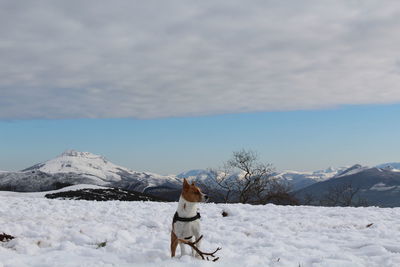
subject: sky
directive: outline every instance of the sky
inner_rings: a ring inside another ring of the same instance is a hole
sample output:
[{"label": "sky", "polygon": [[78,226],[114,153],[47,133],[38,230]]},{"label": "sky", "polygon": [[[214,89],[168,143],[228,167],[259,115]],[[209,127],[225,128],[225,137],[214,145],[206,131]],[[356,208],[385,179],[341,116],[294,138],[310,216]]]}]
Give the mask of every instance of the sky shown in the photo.
[{"label": "sky", "polygon": [[268,112],[220,115],[196,117],[143,120],[135,119],[88,119],[58,120],[24,120],[0,121],[0,170],[19,170],[55,157],[70,148],[102,155],[112,162],[139,171],[147,171],[163,174],[175,174],[192,169],[217,168],[230,158],[233,151],[244,149],[253,150],[257,153],[261,162],[270,163],[278,170],[287,170],[310,171],[331,167],[349,166],[357,163],[372,166],[382,163],[400,161],[399,123],[400,105],[376,105],[372,106],[350,106],[332,109],[304,111]]},{"label": "sky", "polygon": [[273,163],[279,169],[307,170],[360,163],[376,164],[388,161],[399,161],[398,128],[396,124],[400,101],[400,3],[396,1],[341,0],[329,2],[315,1],[177,1],[23,1],[1,0],[0,8],[0,169],[15,170],[52,158],[66,149],[75,149],[104,155],[115,163],[134,169],[165,173],[174,173],[193,168],[216,167],[229,158],[232,152],[243,148],[258,151],[261,160]]}]

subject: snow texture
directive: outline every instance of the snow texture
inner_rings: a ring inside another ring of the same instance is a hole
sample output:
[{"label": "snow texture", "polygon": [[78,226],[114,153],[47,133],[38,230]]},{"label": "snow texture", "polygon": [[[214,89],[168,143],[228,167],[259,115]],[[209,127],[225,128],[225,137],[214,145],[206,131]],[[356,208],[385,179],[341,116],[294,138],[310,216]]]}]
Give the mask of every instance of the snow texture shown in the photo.
[{"label": "snow texture", "polygon": [[[204,237],[202,248],[208,251],[220,246],[222,250],[217,254],[222,258],[216,263],[203,261],[187,256],[171,259],[169,255],[169,241],[172,218],[178,203],[132,202],[109,201],[105,202],[43,199],[36,194],[0,193],[0,231],[13,235],[16,239],[0,244],[0,267],[31,266],[43,267],[64,266],[291,266],[373,266],[397,267],[400,261],[400,208],[338,208],[277,206],[273,205],[257,206],[238,204],[203,204],[199,206],[202,215],[201,224]],[[223,211],[228,213],[227,217],[220,216]]]}]

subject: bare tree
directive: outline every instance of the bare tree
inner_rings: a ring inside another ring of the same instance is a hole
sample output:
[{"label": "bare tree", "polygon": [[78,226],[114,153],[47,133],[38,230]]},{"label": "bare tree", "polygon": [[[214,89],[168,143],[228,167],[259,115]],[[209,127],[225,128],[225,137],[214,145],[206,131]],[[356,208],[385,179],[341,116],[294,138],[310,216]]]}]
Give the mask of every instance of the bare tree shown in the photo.
[{"label": "bare tree", "polygon": [[228,167],[234,170],[238,170],[244,175],[239,177],[233,181],[233,189],[237,192],[240,203],[244,203],[253,202],[257,199],[254,198],[260,199],[264,194],[267,189],[267,186],[272,175],[273,169],[271,164],[265,164],[258,162],[258,157],[255,152],[244,150],[234,152],[232,157],[227,163]]},{"label": "bare tree", "polygon": [[273,202],[278,204],[285,203],[295,203],[289,200],[292,196],[290,192],[290,187],[284,184],[279,180],[273,178],[273,169],[271,164],[264,164],[258,161],[258,157],[254,151],[242,150],[233,153],[232,158],[226,162],[221,170],[209,170],[210,177],[216,187],[214,190],[208,186],[208,192],[212,192],[213,195],[217,196],[226,203],[230,202],[234,202],[258,204],[263,204]]}]

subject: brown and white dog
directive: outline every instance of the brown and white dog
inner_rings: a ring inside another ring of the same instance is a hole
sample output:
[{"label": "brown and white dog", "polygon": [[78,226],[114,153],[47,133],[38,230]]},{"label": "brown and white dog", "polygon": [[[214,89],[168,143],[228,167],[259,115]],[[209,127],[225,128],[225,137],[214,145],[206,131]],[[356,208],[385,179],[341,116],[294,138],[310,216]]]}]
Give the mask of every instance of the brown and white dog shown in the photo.
[{"label": "brown and white dog", "polygon": [[[190,184],[184,178],[182,192],[178,203],[178,207],[173,219],[171,235],[171,257],[175,257],[176,248],[179,243],[181,251],[181,256],[185,255],[185,244],[179,241],[179,239],[188,241],[197,240],[200,236],[200,214],[197,209],[197,203],[204,202],[208,200],[208,196],[202,193],[200,189],[194,183]],[[192,255],[195,256],[195,252],[192,248]],[[200,246],[200,242],[196,244],[199,249]]]}]

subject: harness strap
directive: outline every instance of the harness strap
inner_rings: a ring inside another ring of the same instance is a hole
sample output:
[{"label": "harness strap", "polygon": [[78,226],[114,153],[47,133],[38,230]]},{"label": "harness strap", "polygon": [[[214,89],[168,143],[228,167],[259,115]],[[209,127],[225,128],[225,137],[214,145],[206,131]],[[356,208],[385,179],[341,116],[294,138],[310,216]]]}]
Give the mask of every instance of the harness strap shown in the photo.
[{"label": "harness strap", "polygon": [[174,215],[173,219],[173,223],[178,222],[176,221],[189,222],[194,221],[201,218],[200,213],[197,213],[196,216],[187,218],[181,217],[180,218],[177,212]]}]

